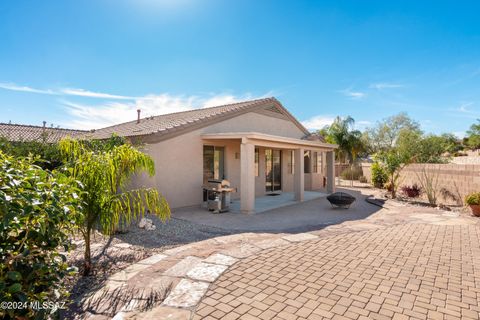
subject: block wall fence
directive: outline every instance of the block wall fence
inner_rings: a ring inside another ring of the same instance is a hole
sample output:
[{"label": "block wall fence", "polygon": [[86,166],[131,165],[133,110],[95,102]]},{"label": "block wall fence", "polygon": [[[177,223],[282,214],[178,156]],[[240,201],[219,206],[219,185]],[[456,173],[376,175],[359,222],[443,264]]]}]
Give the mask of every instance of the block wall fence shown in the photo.
[{"label": "block wall fence", "polygon": [[[438,190],[444,189],[455,195],[464,199],[467,194],[474,192],[480,192],[480,165],[476,164],[412,164],[404,168],[401,172],[399,186],[416,184],[421,186],[420,180],[424,173],[428,176],[432,177],[433,181],[437,181],[436,185]],[[362,166],[363,173],[369,182],[371,181],[371,163],[363,163]],[[439,203],[450,204],[455,203],[450,199],[446,199],[441,196],[439,191]]]}]

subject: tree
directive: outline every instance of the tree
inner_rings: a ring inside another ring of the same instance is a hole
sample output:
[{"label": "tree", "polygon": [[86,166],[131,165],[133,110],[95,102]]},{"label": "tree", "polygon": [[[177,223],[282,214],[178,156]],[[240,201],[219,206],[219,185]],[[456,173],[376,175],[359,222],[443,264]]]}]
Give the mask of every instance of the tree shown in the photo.
[{"label": "tree", "polygon": [[390,185],[389,187],[391,194],[392,198],[396,198],[396,192],[398,188],[398,182],[400,175],[401,170],[410,163],[410,154],[402,152],[399,148],[392,148],[392,149],[378,153],[376,157],[380,162],[385,172],[388,176]]},{"label": "tree", "polygon": [[129,144],[107,144],[100,148],[96,143],[76,141],[68,138],[60,141],[59,147],[62,155],[69,168],[70,175],[81,182],[85,191],[82,195],[84,219],[78,226],[85,240],[84,269],[82,274],[89,275],[92,269],[90,246],[91,234],[92,230],[97,227],[105,234],[112,234],[121,221],[128,223],[133,219],[144,215],[146,211],[156,215],[165,220],[170,217],[170,209],[164,198],[154,188],[143,188],[127,190],[127,184],[134,174],[144,171],[153,176],[155,172],[154,163],[152,159]]},{"label": "tree", "polygon": [[410,118],[406,113],[399,113],[399,114],[389,117],[377,123],[375,127],[367,130],[364,138],[367,142],[369,150],[372,153],[389,150],[395,146],[399,137],[402,132],[415,132],[421,134],[420,126],[419,123]]},{"label": "tree", "polygon": [[472,124],[467,132],[466,141],[467,146],[468,146],[472,149],[476,149],[480,148],[480,119],[477,119],[477,123]]},{"label": "tree", "polygon": [[32,309],[30,303],[45,303],[50,301],[61,302],[68,296],[62,284],[62,278],[75,271],[66,264],[66,253],[71,247],[70,235],[75,226],[81,219],[81,190],[77,182],[58,171],[50,172],[34,164],[40,161],[39,157],[15,158],[0,151],[0,299],[3,303],[10,302],[28,306],[28,308],[19,307],[12,309],[4,308],[0,309],[0,319],[48,319],[50,313],[54,313],[56,309]]},{"label": "tree", "polygon": [[326,126],[318,132],[325,137],[327,142],[339,145],[337,155],[340,162],[346,163],[348,159],[349,163],[353,163],[360,153],[363,152],[364,148],[363,142],[361,138],[362,134],[360,131],[353,129],[355,121],[352,117],[348,116],[344,118],[336,117],[334,121],[330,126]]}]

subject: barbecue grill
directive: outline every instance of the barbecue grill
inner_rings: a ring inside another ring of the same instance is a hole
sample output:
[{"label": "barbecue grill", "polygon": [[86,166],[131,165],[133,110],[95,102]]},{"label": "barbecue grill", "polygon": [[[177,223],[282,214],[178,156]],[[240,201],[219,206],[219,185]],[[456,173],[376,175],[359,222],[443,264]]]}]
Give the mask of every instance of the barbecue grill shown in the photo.
[{"label": "barbecue grill", "polygon": [[203,194],[204,206],[210,211],[214,213],[219,213],[229,211],[230,201],[231,197],[231,193],[235,189],[230,187],[230,182],[227,180],[208,180],[206,184],[203,185]]}]

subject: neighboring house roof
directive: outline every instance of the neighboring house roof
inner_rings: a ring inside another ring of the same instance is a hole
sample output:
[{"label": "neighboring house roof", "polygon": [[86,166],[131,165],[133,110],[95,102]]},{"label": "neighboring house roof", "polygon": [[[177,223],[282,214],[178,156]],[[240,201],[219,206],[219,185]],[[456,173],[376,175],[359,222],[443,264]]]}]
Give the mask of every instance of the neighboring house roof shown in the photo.
[{"label": "neighboring house roof", "polygon": [[84,138],[103,139],[107,138],[114,134],[127,137],[136,138],[141,138],[154,136],[160,140],[169,138],[172,135],[176,135],[185,131],[193,130],[202,127],[237,116],[243,113],[257,111],[264,113],[269,112],[273,115],[281,116],[290,120],[302,131],[309,136],[309,131],[285,109],[276,98],[266,98],[246,101],[214,107],[196,109],[187,111],[142,118],[139,122],[136,120],[104,128],[91,131],[83,136]]},{"label": "neighboring house roof", "polygon": [[81,130],[77,130],[57,128],[46,127],[40,126],[26,125],[14,124],[0,123],[0,136],[10,141],[18,142],[21,141],[35,141],[51,143],[57,142],[63,138],[67,136],[73,137],[80,134],[84,134],[88,131]]}]

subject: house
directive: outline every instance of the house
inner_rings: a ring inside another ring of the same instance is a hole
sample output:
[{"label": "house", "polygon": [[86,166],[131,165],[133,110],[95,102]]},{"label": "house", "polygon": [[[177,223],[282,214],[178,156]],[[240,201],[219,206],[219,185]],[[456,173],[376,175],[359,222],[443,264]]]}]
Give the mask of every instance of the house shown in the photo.
[{"label": "house", "polygon": [[64,129],[64,128],[47,127],[45,121],[43,126],[26,125],[6,123],[0,123],[0,137],[13,142],[30,142],[35,141],[39,142],[54,143],[59,141],[66,136],[75,137],[87,133],[87,131],[81,130]]},{"label": "house", "polygon": [[132,141],[144,144],[144,151],[152,156],[155,162],[156,175],[152,178],[140,174],[133,182],[133,187],[140,186],[154,187],[164,195],[172,208],[200,205],[203,201],[202,185],[209,179],[227,179],[237,191],[232,196],[240,200],[241,212],[252,214],[255,210],[255,198],[274,192],[294,192],[296,201],[304,200],[304,190],[316,190],[325,189],[329,192],[333,192],[335,187],[334,170],[334,152],[336,145],[326,143],[321,136],[313,135],[274,98],[266,98],[213,107],[142,118],[139,109],[137,120],[92,131],[83,136],[87,138],[103,139],[115,134],[126,137]]}]

